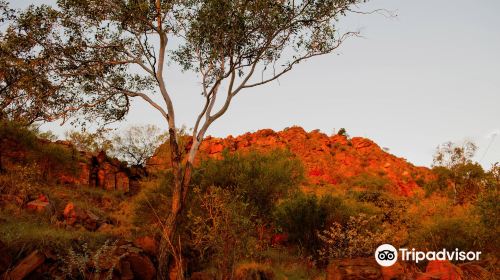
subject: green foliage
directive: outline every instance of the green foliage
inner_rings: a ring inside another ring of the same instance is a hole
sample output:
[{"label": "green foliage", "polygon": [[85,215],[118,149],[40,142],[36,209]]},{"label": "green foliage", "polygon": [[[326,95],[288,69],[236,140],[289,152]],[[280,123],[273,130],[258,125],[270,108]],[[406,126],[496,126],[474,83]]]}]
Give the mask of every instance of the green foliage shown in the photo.
[{"label": "green foliage", "polygon": [[[168,172],[162,175],[164,176],[159,180],[142,181],[143,187],[140,193],[132,200],[133,214],[134,212],[133,221],[134,225],[141,227],[144,230],[150,233],[160,233],[157,231],[161,230],[161,223],[165,222],[166,215],[163,213],[169,213],[172,189],[173,177],[172,172]],[[151,225],[156,225],[153,227],[149,226]]]},{"label": "green foliage", "polygon": [[76,174],[78,165],[78,160],[76,152],[72,149],[49,141],[45,138],[51,138],[51,132],[41,132],[35,127],[24,126],[16,122],[6,121],[0,121],[0,170],[3,166],[1,165],[3,148],[23,152],[24,156],[20,159],[24,164],[35,165],[39,167],[44,179],[48,178],[55,172],[68,172],[72,174]]},{"label": "green foliage", "polygon": [[500,195],[499,191],[495,190],[491,190],[483,193],[480,195],[476,203],[477,210],[480,216],[483,223],[489,228],[493,230],[496,229],[498,230],[500,226]]},{"label": "green foliage", "polygon": [[466,140],[463,144],[458,144],[451,142],[447,142],[443,144],[438,146],[435,153],[433,161],[433,166],[444,166],[452,169],[452,167],[469,163],[471,163],[477,149],[477,147],[474,143]]},{"label": "green foliage", "polygon": [[85,231],[71,230],[63,228],[59,228],[49,223],[45,220],[36,215],[14,216],[10,214],[3,212],[0,216],[3,220],[0,224],[0,236],[2,236],[2,241],[11,249],[17,251],[29,251],[35,249],[52,249],[59,252],[65,251],[69,248],[78,243],[87,242],[93,249],[106,241],[110,236],[102,233]]},{"label": "green foliage", "polygon": [[65,133],[66,138],[77,150],[95,153],[102,151],[107,151],[111,150],[113,145],[112,141],[108,139],[109,130],[104,129],[100,129],[93,133],[85,131],[80,131],[72,130]]},{"label": "green foliage", "polygon": [[500,194],[498,190],[490,190],[482,193],[477,200],[476,205],[476,210],[485,229],[485,236],[488,241],[486,245],[487,251],[494,252],[498,253],[500,249],[500,241],[497,236],[500,236]]},{"label": "green foliage", "polygon": [[270,215],[276,201],[296,189],[303,179],[303,168],[301,162],[295,158],[288,152],[279,150],[275,150],[268,153],[260,153],[253,151],[245,154],[224,152],[221,160],[209,159],[202,162],[193,179],[193,184],[198,185],[204,190],[210,186],[216,186],[231,190],[242,197],[245,202],[262,217]]},{"label": "green foliage", "polygon": [[[4,120],[0,120],[0,145],[5,145],[7,141],[13,141],[17,145],[24,148],[29,148],[35,146],[37,143],[37,136],[35,132],[30,127],[17,122],[10,121]],[[1,153],[2,148],[0,152]]]},{"label": "green foliage", "polygon": [[387,186],[389,184],[389,180],[380,176],[378,176],[371,174],[367,173],[363,173],[356,176],[350,178],[347,183],[351,186],[356,187],[360,187],[375,191],[378,190],[384,190]]},{"label": "green foliage", "polygon": [[289,239],[290,241],[300,245],[307,250],[314,252],[318,244],[316,232],[323,229],[326,226],[329,215],[330,206],[328,203],[336,204],[336,201],[329,199],[319,199],[314,195],[307,195],[299,193],[293,197],[280,203],[275,209],[274,214],[275,223],[286,232],[289,234]]},{"label": "green foliage", "polygon": [[343,226],[338,223],[334,223],[328,228],[319,233],[318,236],[322,243],[322,245],[318,252],[321,260],[327,262],[332,259],[339,258],[345,258],[366,257],[371,256],[378,246],[385,243],[392,243],[391,238],[394,233],[393,228],[387,223],[381,223],[379,219],[375,216],[368,216],[364,214],[356,216],[351,216],[347,225]]},{"label": "green foliage", "polygon": [[42,173],[45,179],[49,179],[51,175],[57,172],[69,173],[70,174],[77,175],[79,171],[78,160],[78,156],[75,150],[64,146],[52,143],[46,143],[40,145],[35,151],[33,155],[33,160],[39,163]]},{"label": "green foliage", "polygon": [[340,128],[338,132],[337,131],[337,135],[344,136],[349,138],[349,134],[348,136],[347,132],[345,128]]},{"label": "green foliage", "polygon": [[424,223],[420,223],[414,227],[410,232],[410,244],[416,248],[428,250],[441,250],[445,248],[450,251],[458,248],[465,251],[475,251],[484,247],[485,243],[485,229],[482,225],[477,217],[467,214],[456,214],[451,217],[445,217],[438,215],[434,216],[430,222]]},{"label": "green foliage", "polygon": [[113,156],[134,166],[144,166],[147,160],[153,156],[159,146],[165,142],[168,138],[167,133],[163,132],[157,126],[151,125],[145,125],[141,126],[132,126],[114,135],[112,142],[112,147],[111,151]]},{"label": "green foliage", "polygon": [[39,168],[35,163],[30,165],[20,165],[12,167],[9,171],[4,173],[0,173],[0,194],[19,195],[22,197],[25,197],[36,192],[37,188],[40,183],[42,176]]},{"label": "green foliage", "polygon": [[[78,251],[71,248],[67,251],[66,255],[62,257],[60,270],[63,272],[64,279],[77,279],[100,280],[111,280],[113,277],[113,272],[118,264],[121,256],[116,256],[115,252],[120,248],[117,245],[117,241],[113,242],[106,240],[103,245],[94,251],[88,247],[85,242]],[[111,263],[110,267],[106,266]]]},{"label": "green foliage", "polygon": [[230,191],[217,187],[209,187],[203,192],[198,187],[194,191],[194,196],[188,212],[184,227],[184,236],[186,236],[187,245],[196,255],[201,262],[207,262],[208,259],[211,264],[215,266],[218,278],[225,279],[231,275],[236,264],[245,258],[250,257],[253,251],[251,234],[255,227],[252,221],[253,216],[248,215],[248,205]]},{"label": "green foliage", "polygon": [[484,189],[488,179],[487,174],[479,163],[473,161],[472,159],[478,147],[473,142],[466,142],[462,145],[458,145],[451,142],[439,146],[434,157],[433,170],[436,171],[437,177],[436,181],[431,183],[425,187],[428,194],[438,190],[440,191],[450,189],[455,203],[463,203],[474,200],[480,192]]},{"label": "green foliage", "polygon": [[432,168],[432,172],[436,175],[436,179],[431,181],[424,184],[423,183],[423,187],[426,192],[426,196],[428,196],[435,192],[443,192],[448,189],[449,181],[452,177],[452,173],[451,170],[446,167],[442,166],[435,166]]}]

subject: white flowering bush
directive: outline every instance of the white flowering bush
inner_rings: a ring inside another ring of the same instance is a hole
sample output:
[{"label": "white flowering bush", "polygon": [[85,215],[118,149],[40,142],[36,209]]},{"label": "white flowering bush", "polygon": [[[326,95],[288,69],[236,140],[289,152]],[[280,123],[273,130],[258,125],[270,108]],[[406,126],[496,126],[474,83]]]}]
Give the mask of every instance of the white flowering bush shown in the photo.
[{"label": "white flowering bush", "polygon": [[393,231],[388,223],[384,223],[378,226],[376,224],[376,216],[368,216],[364,214],[350,217],[347,225],[343,226],[335,222],[328,228],[318,233],[318,237],[322,243],[322,247],[318,252],[320,259],[327,261],[331,259],[343,258],[363,257],[371,255],[380,244],[387,243],[392,239]]}]

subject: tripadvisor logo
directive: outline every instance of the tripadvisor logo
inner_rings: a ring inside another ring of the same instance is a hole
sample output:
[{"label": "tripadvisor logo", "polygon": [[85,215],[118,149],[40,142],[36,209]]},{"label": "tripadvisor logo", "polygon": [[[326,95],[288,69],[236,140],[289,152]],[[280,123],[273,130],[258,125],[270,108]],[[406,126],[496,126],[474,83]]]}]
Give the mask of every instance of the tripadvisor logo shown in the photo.
[{"label": "tripadvisor logo", "polygon": [[387,267],[388,266],[392,266],[398,259],[398,253],[396,249],[396,248],[389,244],[383,244],[378,247],[375,252],[375,259],[379,265]]},{"label": "tripadvisor logo", "polygon": [[429,252],[418,251],[414,249],[401,248],[398,250],[393,246],[389,244],[383,244],[378,247],[375,252],[375,259],[379,265],[387,267],[393,265],[398,259],[399,254],[402,261],[412,261],[416,263],[425,260],[429,261],[434,260],[465,261],[478,261],[481,253],[480,251],[469,251],[467,252],[457,249],[450,251],[446,249],[438,251],[427,251]]}]

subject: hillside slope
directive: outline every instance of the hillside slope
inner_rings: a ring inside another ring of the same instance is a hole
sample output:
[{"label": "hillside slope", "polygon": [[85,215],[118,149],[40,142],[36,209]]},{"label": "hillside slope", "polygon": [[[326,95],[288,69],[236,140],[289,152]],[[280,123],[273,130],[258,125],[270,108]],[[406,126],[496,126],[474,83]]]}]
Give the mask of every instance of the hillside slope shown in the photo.
[{"label": "hillside slope", "polygon": [[[371,140],[365,138],[357,137],[350,139],[344,136],[338,135],[329,136],[316,130],[307,132],[300,127],[291,127],[278,132],[268,129],[260,130],[254,133],[247,133],[236,137],[230,136],[222,138],[207,137],[200,148],[201,159],[205,156],[219,158],[225,149],[231,152],[237,151],[244,152],[249,150],[268,151],[274,149],[287,149],[302,160],[306,171],[308,185],[330,185],[337,186],[344,183],[357,184],[361,187],[366,179],[379,179],[386,183],[384,188],[396,194],[410,196],[420,189],[419,185],[433,177],[430,170],[424,167],[417,167],[400,158],[386,152]],[[149,168],[162,168],[168,165],[168,144],[163,144],[155,155],[148,163]]]}]

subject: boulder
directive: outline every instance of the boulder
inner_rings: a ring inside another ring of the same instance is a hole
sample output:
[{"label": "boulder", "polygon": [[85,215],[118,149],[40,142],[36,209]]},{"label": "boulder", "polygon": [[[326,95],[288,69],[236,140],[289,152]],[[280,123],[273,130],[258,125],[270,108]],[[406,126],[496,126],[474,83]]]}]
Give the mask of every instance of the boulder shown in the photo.
[{"label": "boulder", "polygon": [[382,275],[382,279],[385,280],[394,280],[407,279],[403,277],[405,273],[403,266],[399,263],[397,261],[394,265],[387,267],[380,267],[380,268]]},{"label": "boulder", "polygon": [[140,248],[145,252],[153,256],[157,256],[159,249],[159,245],[157,241],[152,237],[148,236],[142,236],[144,237],[139,237],[135,239],[133,243],[136,247]]},{"label": "boulder", "polygon": [[275,279],[275,276],[271,268],[267,265],[251,262],[253,263],[247,263],[241,264],[236,267],[234,275],[234,279],[239,280],[268,280]]},{"label": "boulder", "polygon": [[44,263],[45,259],[45,255],[38,251],[34,251],[17,264],[14,268],[6,274],[5,279],[14,280],[21,280],[23,279]]},{"label": "boulder", "polygon": [[420,272],[418,268],[412,263],[404,262],[397,262],[393,265],[388,267],[384,267],[380,266],[381,271],[383,280],[414,280]]},{"label": "boulder", "polygon": [[49,207],[50,203],[48,199],[45,195],[41,194],[36,200],[31,201],[27,203],[26,208],[30,210],[38,212],[42,212],[46,211]]},{"label": "boulder", "polygon": [[436,279],[443,280],[460,280],[464,279],[463,276],[462,270],[448,261],[430,261],[426,268],[426,272],[418,276],[417,280],[432,280]]},{"label": "boulder", "polygon": [[99,217],[94,214],[90,211],[81,209],[77,207],[70,201],[66,206],[63,213],[64,218],[67,225],[72,226],[79,224],[86,228],[88,230],[94,231],[97,229]]},{"label": "boulder", "polygon": [[494,275],[481,266],[480,263],[476,262],[469,262],[471,263],[467,263],[459,264],[458,267],[462,270],[463,274],[463,279],[472,280],[478,280],[495,279]]},{"label": "boulder", "polygon": [[146,256],[136,253],[130,253],[122,258],[122,262],[128,262],[130,266],[130,269],[134,275],[133,279],[142,280],[149,280],[153,279],[156,275],[156,270],[154,265],[150,259]]},{"label": "boulder", "polygon": [[380,267],[373,258],[357,258],[355,259],[347,259],[335,260],[330,263],[327,268],[326,275],[326,280],[353,280],[357,279],[374,280],[378,280],[383,279],[382,274]]}]

